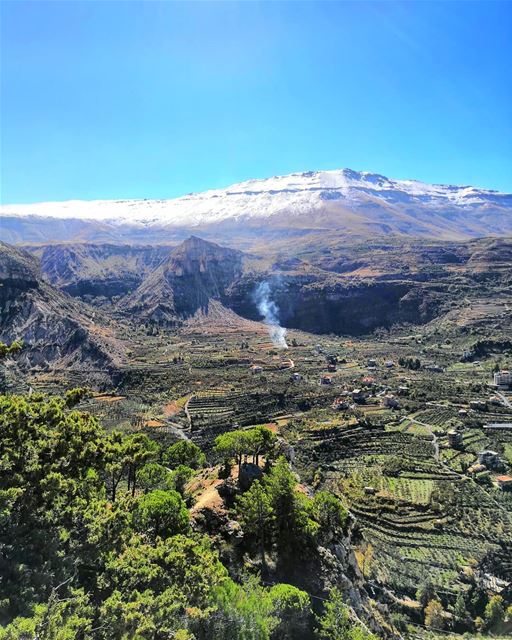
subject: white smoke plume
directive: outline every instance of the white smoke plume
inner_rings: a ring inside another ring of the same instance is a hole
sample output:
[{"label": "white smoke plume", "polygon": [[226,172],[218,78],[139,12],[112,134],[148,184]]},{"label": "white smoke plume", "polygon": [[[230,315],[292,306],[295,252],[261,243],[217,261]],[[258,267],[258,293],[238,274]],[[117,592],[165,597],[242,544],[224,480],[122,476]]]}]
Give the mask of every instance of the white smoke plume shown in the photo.
[{"label": "white smoke plume", "polygon": [[277,305],[271,298],[270,284],[266,281],[262,281],[257,288],[254,297],[258,310],[263,317],[264,322],[268,327],[270,337],[275,346],[282,349],[287,349],[288,347],[286,340],[286,329],[280,325],[279,318],[279,309]]}]

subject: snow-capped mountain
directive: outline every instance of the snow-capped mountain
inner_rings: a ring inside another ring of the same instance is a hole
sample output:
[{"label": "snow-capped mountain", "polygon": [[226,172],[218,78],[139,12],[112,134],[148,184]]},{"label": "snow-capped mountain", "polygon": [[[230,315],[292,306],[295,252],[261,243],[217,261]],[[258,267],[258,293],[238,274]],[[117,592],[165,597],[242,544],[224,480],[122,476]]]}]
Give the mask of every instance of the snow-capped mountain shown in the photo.
[{"label": "snow-capped mountain", "polygon": [[[334,229],[362,233],[390,233],[447,238],[512,234],[512,195],[468,186],[433,185],[413,180],[393,180],[378,174],[343,170],[297,173],[260,180],[251,180],[228,187],[166,200],[108,200],[51,202],[23,205],[5,205],[0,208],[1,223],[11,241],[34,241],[29,227],[36,228],[35,236],[47,236],[43,228],[50,223],[60,239],[76,239],[96,228],[95,236],[107,233],[107,238],[139,232],[144,236],[151,230],[166,229],[169,234],[172,230],[222,226],[259,227]],[[62,225],[65,220],[68,231],[66,235]]]}]

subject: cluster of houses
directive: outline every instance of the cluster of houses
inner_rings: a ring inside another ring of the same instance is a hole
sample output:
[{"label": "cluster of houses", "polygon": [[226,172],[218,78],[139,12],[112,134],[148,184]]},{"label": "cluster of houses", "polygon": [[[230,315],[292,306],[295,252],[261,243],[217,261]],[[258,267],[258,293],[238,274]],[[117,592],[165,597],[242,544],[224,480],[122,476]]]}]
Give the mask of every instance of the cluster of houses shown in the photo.
[{"label": "cluster of houses", "polygon": [[[336,410],[345,410],[349,408],[351,403],[360,404],[364,404],[370,395],[368,387],[356,387],[351,390],[344,390],[339,397],[335,399],[331,407]],[[399,400],[394,394],[387,393],[381,396],[381,406],[385,408],[394,409],[399,407]]]},{"label": "cluster of houses", "polygon": [[[477,462],[468,468],[467,472],[471,475],[478,474],[487,471],[496,469],[502,467],[502,462],[497,452],[492,450],[483,450],[477,454]],[[512,490],[512,475],[503,474],[502,475],[498,475],[494,478],[499,489],[504,490]]]},{"label": "cluster of houses", "polygon": [[[331,407],[336,410],[344,410],[349,408],[352,403],[359,404],[363,404],[373,395],[380,398],[380,403],[383,408],[396,409],[401,405],[398,396],[407,396],[409,392],[409,388],[405,385],[399,386],[396,391],[396,395],[388,392],[387,388],[381,388],[377,394],[375,388],[377,383],[375,377],[371,374],[379,368],[377,360],[373,358],[368,358],[366,362],[368,373],[360,378],[356,378],[352,381],[355,386],[351,389],[346,389],[342,391],[340,397],[336,398]],[[329,374],[336,371],[336,365],[331,362],[328,365],[328,372],[321,375],[319,381],[321,385],[333,385],[333,377]],[[389,370],[395,367],[395,362],[387,359],[384,363],[385,368]]]}]

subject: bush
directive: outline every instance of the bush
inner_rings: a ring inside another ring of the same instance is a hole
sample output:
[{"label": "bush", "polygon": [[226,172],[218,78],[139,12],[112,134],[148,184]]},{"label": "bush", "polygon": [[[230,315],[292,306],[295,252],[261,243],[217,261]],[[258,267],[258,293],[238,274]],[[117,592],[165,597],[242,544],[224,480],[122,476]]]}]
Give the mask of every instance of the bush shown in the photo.
[{"label": "bush", "polygon": [[352,622],[349,609],[344,603],[341,593],[336,587],[330,591],[329,598],[325,605],[324,613],[318,620],[319,627],[318,632],[318,638],[321,640],[377,640],[375,636],[367,632],[356,623]]},{"label": "bush", "polygon": [[444,624],[443,609],[441,602],[436,599],[434,599],[429,602],[425,608],[425,625],[437,629],[442,629]]},{"label": "bush", "polygon": [[320,524],[320,528],[332,532],[345,529],[348,519],[348,513],[338,498],[329,492],[323,491],[316,493],[313,499],[312,511],[314,519]]},{"label": "bush", "polygon": [[504,600],[502,596],[496,595],[491,597],[485,608],[485,612],[484,616],[486,629],[492,630],[503,622],[505,617]]}]

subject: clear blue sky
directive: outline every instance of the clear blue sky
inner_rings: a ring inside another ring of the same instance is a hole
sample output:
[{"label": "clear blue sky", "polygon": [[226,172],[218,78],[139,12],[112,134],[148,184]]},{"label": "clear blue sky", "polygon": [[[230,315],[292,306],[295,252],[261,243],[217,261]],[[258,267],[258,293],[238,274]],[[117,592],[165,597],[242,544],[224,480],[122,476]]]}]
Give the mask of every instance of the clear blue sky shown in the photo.
[{"label": "clear blue sky", "polygon": [[164,198],[227,185],[241,180],[312,169],[349,168],[374,171],[393,177],[481,186],[512,191],[512,2],[209,2],[1,1],[1,191],[4,204],[78,198]]}]

